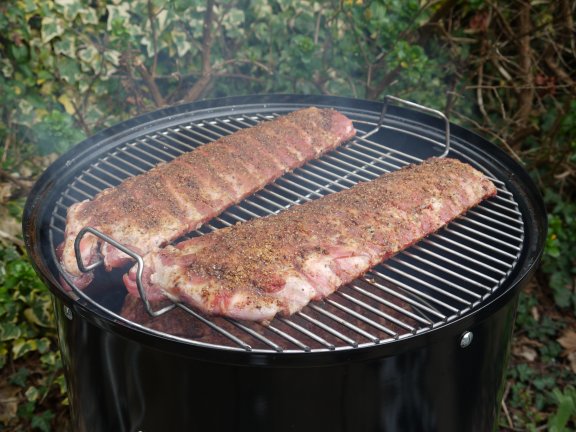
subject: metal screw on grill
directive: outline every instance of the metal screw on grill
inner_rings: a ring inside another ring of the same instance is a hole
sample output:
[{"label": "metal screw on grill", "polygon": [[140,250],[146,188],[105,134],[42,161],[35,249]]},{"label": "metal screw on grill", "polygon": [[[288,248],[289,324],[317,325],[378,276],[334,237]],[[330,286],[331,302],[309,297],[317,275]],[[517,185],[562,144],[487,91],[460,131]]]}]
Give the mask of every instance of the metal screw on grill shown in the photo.
[{"label": "metal screw on grill", "polygon": [[461,348],[465,348],[469,346],[472,342],[473,338],[473,333],[469,331],[465,331],[467,332],[464,332],[462,336],[461,335],[460,344]]},{"label": "metal screw on grill", "polygon": [[70,320],[74,319],[73,318],[73,314],[72,311],[69,307],[65,306],[64,307],[64,313],[66,317]]}]

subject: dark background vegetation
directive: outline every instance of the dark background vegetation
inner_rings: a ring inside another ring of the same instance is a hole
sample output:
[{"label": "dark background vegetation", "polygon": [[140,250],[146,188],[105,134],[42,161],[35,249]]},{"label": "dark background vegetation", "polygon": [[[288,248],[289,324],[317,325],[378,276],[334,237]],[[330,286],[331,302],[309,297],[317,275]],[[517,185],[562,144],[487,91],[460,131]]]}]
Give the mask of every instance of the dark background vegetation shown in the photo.
[{"label": "dark background vegetation", "polygon": [[337,95],[381,100],[388,93],[442,110],[455,122],[476,131],[509,152],[532,176],[543,195],[549,212],[549,231],[542,264],[536,276],[521,295],[500,420],[501,431],[574,430],[576,411],[574,379],[576,370],[576,202],[576,71],[575,2],[571,0],[543,1],[375,0],[314,1],[256,0],[164,1],[152,0],[13,0],[0,3],[0,431],[32,430],[59,431],[68,429],[67,399],[48,289],[38,281],[24,251],[19,222],[26,194],[41,171],[60,154],[86,137],[126,118],[167,105],[229,95],[280,92]]}]

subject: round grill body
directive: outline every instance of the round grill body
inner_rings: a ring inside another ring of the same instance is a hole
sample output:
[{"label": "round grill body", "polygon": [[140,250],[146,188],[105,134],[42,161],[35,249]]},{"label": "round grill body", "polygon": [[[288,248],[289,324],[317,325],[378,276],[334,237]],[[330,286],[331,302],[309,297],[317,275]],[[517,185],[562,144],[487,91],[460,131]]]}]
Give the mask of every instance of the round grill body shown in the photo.
[{"label": "round grill body", "polygon": [[36,183],[26,206],[23,225],[26,244],[36,269],[53,292],[75,430],[98,431],[230,430],[277,431],[486,431],[495,429],[519,289],[531,275],[540,258],[546,231],[546,218],[541,198],[526,172],[501,150],[469,131],[450,124],[448,157],[460,158],[486,173],[497,185],[499,194],[431,236],[402,252],[322,302],[314,302],[294,317],[274,319],[268,327],[206,317],[180,306],[158,318],[167,322],[192,323],[203,331],[193,335],[156,326],[153,319],[135,323],[121,312],[126,293],[120,282],[121,271],[96,273],[99,283],[83,292],[65,290],[55,251],[62,240],[67,208],[73,203],[93,197],[96,193],[205,143],[253,124],[307,106],[334,107],[352,119],[359,136],[352,142],[288,174],[202,227],[195,235],[201,235],[239,221],[267,215],[392,171],[406,164],[442,154],[446,150],[447,124],[441,119],[419,110],[385,106],[380,102],[320,96],[269,95],[221,99],[168,108],[120,124],[81,143],[57,160]]}]

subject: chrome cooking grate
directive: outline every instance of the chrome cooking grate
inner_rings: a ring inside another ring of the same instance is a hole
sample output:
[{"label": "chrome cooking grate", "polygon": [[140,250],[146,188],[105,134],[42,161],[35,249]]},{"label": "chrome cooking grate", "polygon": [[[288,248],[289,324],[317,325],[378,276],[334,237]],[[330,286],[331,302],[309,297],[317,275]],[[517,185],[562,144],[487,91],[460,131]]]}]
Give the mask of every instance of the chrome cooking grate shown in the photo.
[{"label": "chrome cooking grate", "polygon": [[[358,133],[354,140],[284,176],[207,223],[189,236],[202,235],[235,223],[280,212],[288,207],[348,188],[361,181],[368,181],[408,164],[438,155],[450,146],[449,156],[460,158],[486,173],[498,187],[498,195],[484,202],[441,230],[391,258],[321,302],[314,302],[290,318],[277,317],[267,326],[221,318],[204,317],[181,303],[177,310],[164,312],[156,321],[174,318],[193,330],[193,334],[168,336],[183,342],[223,349],[265,352],[289,352],[339,350],[390,342],[415,335],[446,324],[476,308],[501,286],[515,267],[523,246],[524,234],[522,216],[511,192],[484,167],[469,159],[458,140],[450,137],[448,129],[443,143],[435,132],[416,129],[408,122],[394,123],[382,114],[369,115],[337,108],[353,120]],[[92,198],[103,189],[115,186],[127,178],[145,172],[159,163],[169,161],[181,154],[226,135],[298,108],[289,106],[261,113],[222,116],[170,126],[121,143],[82,171],[62,194],[53,211],[50,226],[53,261],[58,264],[55,250],[63,239],[67,208],[74,203]],[[126,323],[156,333],[153,318],[142,324],[130,322],[110,308],[76,289],[78,296]]]}]

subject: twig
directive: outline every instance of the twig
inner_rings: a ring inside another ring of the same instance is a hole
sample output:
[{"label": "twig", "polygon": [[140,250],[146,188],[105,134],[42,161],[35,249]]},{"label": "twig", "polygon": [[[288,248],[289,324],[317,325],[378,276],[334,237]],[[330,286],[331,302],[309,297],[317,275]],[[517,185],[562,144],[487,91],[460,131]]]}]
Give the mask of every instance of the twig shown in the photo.
[{"label": "twig", "polygon": [[165,105],[165,102],[161,94],[153,76],[149,72],[145,65],[142,63],[140,63],[135,66],[146,84],[152,98],[156,106],[160,107]]},{"label": "twig", "polygon": [[6,135],[2,156],[0,160],[1,163],[3,164],[7,159],[8,152],[10,148],[12,141],[13,133],[11,133],[12,129],[12,116],[10,110],[8,110],[8,118],[6,122],[7,126],[7,130],[9,131]]},{"label": "twig", "polygon": [[148,18],[150,23],[152,35],[152,41],[154,54],[153,55],[153,63],[150,72],[150,74],[154,79],[156,74],[157,69],[158,57],[158,42],[156,25],[155,21],[156,15],[154,13],[152,0],[148,0],[147,5],[148,14]]},{"label": "twig", "polygon": [[211,53],[213,38],[212,26],[214,18],[214,0],[209,0],[207,3],[204,19],[202,45],[202,69],[201,76],[189,90],[182,100],[188,102],[199,99],[210,83],[212,78]]},{"label": "twig", "polygon": [[517,118],[519,123],[524,125],[528,124],[533,106],[534,92],[533,86],[532,63],[532,52],[530,42],[532,26],[531,23],[531,2],[528,0],[522,0],[519,15],[519,32],[523,35],[519,40],[519,63],[521,74],[521,78],[524,88],[520,93],[518,99],[518,109]]},{"label": "twig", "polygon": [[20,239],[11,234],[8,233],[2,230],[0,230],[0,237],[6,239],[20,247],[24,247],[24,242]]},{"label": "twig", "polygon": [[11,174],[5,171],[1,168],[0,169],[0,179],[9,181],[14,184],[18,187],[25,191],[27,191],[30,189],[30,185],[23,181],[15,177]]},{"label": "twig", "polygon": [[486,38],[483,32],[482,37],[481,43],[480,54],[481,61],[478,62],[478,68],[477,72],[478,80],[478,86],[476,90],[476,96],[478,107],[486,123],[487,124],[492,127],[492,123],[487,113],[484,105],[483,94],[481,87],[483,85],[484,71],[484,60],[486,57],[486,52],[488,48]]},{"label": "twig", "polygon": [[91,131],[85,120],[83,113],[74,99],[71,99],[71,102],[74,108],[75,112],[75,116],[80,124],[86,135],[89,136],[91,135]]},{"label": "twig", "polygon": [[320,26],[322,15],[320,11],[317,14],[315,29],[314,34],[314,45],[317,45],[318,43],[320,28]]},{"label": "twig", "polygon": [[456,110],[453,114],[471,124],[478,130],[491,136],[502,144],[517,161],[519,163],[524,167],[525,163],[522,159],[516,152],[508,143],[505,139],[490,129],[483,126],[474,120],[462,114],[457,111]]},{"label": "twig", "polygon": [[510,415],[509,411],[507,407],[506,400],[509,393],[511,387],[511,383],[507,382],[506,388],[504,394],[502,398],[502,402],[501,402],[503,410],[507,419],[509,427],[514,430],[514,424]]}]

